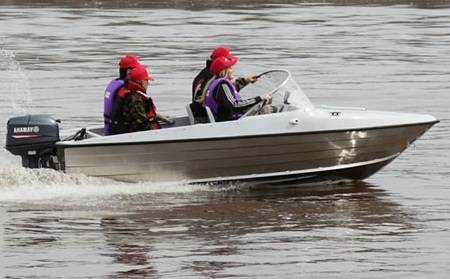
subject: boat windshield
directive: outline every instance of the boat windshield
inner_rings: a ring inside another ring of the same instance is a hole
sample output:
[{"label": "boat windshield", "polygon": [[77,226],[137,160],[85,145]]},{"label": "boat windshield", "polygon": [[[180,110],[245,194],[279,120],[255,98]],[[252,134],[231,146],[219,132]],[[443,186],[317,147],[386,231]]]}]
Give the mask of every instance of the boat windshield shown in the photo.
[{"label": "boat windshield", "polygon": [[297,83],[293,79],[289,71],[283,70],[272,70],[260,74],[256,82],[245,87],[239,92],[243,98],[249,98],[266,94],[272,94],[272,106],[274,106],[278,112],[297,110],[311,110],[315,107],[313,105]]}]

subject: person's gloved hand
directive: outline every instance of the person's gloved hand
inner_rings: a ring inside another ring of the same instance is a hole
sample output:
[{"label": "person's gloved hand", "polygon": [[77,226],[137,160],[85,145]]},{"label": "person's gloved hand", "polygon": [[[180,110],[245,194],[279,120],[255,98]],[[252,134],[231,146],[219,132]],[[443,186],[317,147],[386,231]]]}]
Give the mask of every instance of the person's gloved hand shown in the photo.
[{"label": "person's gloved hand", "polygon": [[258,77],[256,76],[249,76],[245,78],[246,82],[249,83],[253,83],[257,81]]},{"label": "person's gloved hand", "polygon": [[272,98],[272,96],[268,94],[263,94],[265,95],[261,95],[260,98],[264,101],[269,102]]}]

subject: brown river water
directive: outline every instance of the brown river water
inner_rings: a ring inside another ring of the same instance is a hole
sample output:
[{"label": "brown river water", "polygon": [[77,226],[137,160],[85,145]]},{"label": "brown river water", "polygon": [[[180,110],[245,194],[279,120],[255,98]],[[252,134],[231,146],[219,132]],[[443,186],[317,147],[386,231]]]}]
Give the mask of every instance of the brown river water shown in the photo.
[{"label": "brown river water", "polygon": [[25,170],[17,158],[0,149],[0,277],[7,278],[394,278],[448,278],[450,271],[450,116],[450,3],[445,1],[234,1],[20,1],[2,0],[0,5],[0,144],[4,145],[6,121],[9,117],[26,113],[47,113],[61,119],[64,129],[101,123],[103,90],[108,81],[117,75],[117,60],[125,53],[137,53],[157,80],[149,89],[161,113],[183,116],[185,104],[190,101],[190,85],[193,78],[202,67],[212,48],[218,45],[229,45],[240,58],[235,70],[244,75],[276,68],[288,69],[315,105],[363,106],[369,109],[432,114],[441,121],[391,164],[365,181],[314,184],[281,188],[234,184],[222,186],[141,183],[129,184],[78,175],[67,175],[48,170]]}]

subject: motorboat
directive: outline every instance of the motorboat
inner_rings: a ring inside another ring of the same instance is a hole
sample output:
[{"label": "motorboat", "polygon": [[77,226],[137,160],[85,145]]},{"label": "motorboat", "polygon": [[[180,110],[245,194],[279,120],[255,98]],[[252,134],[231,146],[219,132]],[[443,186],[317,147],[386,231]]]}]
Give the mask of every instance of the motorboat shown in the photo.
[{"label": "motorboat", "polygon": [[439,121],[431,115],[365,110],[366,108],[314,106],[287,70],[272,70],[261,74],[256,82],[244,88],[241,93],[245,96],[267,93],[272,94],[272,113],[261,113],[262,104],[257,104],[235,121],[216,122],[209,109],[207,123],[197,123],[188,105],[186,115],[175,117],[173,124],[165,123],[161,129],[107,136],[103,136],[103,126],[86,127],[74,129],[61,129],[59,121],[47,115],[27,115],[10,118],[7,124],[6,150],[21,156],[23,166],[31,168],[52,168],[70,174],[76,173],[128,182],[147,182],[180,181],[187,183],[214,183],[239,181],[273,183],[352,179],[365,179],[378,171],[397,157],[418,138]]}]

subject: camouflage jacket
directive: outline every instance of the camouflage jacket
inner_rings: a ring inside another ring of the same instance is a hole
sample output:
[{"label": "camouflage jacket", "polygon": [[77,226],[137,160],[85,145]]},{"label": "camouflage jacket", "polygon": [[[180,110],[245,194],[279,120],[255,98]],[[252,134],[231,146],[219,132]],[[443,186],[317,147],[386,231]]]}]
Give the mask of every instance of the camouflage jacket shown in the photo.
[{"label": "camouflage jacket", "polygon": [[149,107],[152,103],[151,98],[147,100],[137,92],[133,92],[130,94],[128,94],[124,100],[123,107],[123,118],[125,122],[129,125],[129,131],[142,131],[151,129],[151,122],[155,119],[148,119],[147,112]]}]

